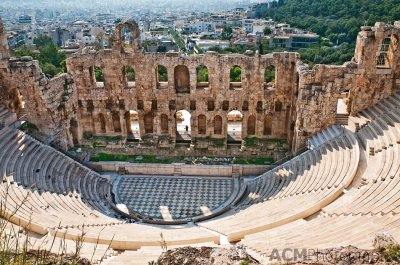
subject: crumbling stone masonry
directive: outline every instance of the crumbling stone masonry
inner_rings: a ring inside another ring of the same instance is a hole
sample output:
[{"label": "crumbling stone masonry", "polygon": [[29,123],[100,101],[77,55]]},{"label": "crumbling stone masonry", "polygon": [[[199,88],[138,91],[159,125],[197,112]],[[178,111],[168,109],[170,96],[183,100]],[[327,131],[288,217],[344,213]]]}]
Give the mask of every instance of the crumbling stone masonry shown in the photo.
[{"label": "crumbling stone masonry", "polygon": [[[68,72],[49,80],[42,73],[37,62],[29,58],[9,58],[6,37],[0,24],[0,101],[14,112],[20,111],[24,101],[28,120],[38,126],[49,139],[57,139],[64,147],[81,144],[85,136],[120,136],[125,142],[131,132],[132,111],[137,112],[141,143],[156,148],[174,148],[176,141],[176,112],[186,109],[191,115],[191,139],[227,139],[228,113],[235,109],[243,114],[241,138],[252,137],[263,139],[279,139],[287,141],[293,152],[304,146],[309,137],[336,122],[338,98],[346,101],[348,114],[354,114],[393,93],[400,85],[400,72],[397,65],[399,59],[398,40],[400,21],[392,25],[378,23],[373,27],[362,27],[357,39],[357,46],[353,60],[340,66],[317,65],[311,70],[301,61],[297,53],[287,52],[269,54],[223,55],[213,52],[189,56],[174,52],[160,53],[146,53],[140,46],[140,34],[137,24],[132,21],[126,21],[116,26],[113,48],[97,51],[85,49],[66,60]],[[201,65],[208,68],[208,82],[197,82],[197,68]],[[275,83],[264,82],[264,71],[269,66],[275,66]],[[235,66],[242,68],[240,81],[230,82],[230,70]],[[167,82],[158,75],[159,64],[167,68]],[[134,70],[135,80],[129,82],[125,70],[128,65]],[[96,72],[100,69],[102,73],[102,80],[96,80]],[[131,37],[128,41],[124,37],[128,31]]]}]

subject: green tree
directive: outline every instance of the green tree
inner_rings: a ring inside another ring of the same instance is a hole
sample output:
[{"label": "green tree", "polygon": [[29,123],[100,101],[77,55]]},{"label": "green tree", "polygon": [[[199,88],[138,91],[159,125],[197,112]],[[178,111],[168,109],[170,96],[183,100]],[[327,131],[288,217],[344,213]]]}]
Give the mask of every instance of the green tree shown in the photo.
[{"label": "green tree", "polygon": [[130,66],[125,66],[125,71],[126,77],[128,82],[134,82],[135,80],[135,73],[134,69]]},{"label": "green tree", "polygon": [[166,67],[162,65],[158,65],[158,81],[161,82],[168,82],[168,76],[167,69]]},{"label": "green tree", "polygon": [[224,40],[231,40],[232,36],[232,32],[233,32],[232,28],[228,26],[224,26],[223,30],[221,34],[221,38]]},{"label": "green tree", "polygon": [[96,66],[94,66],[94,70],[96,82],[104,82],[104,78],[103,73],[100,67]]},{"label": "green tree", "polygon": [[263,30],[264,35],[271,35],[272,34],[272,30],[270,26],[265,26]]},{"label": "green tree", "polygon": [[236,65],[232,67],[230,71],[230,82],[241,82],[242,72],[241,67]]},{"label": "green tree", "polygon": [[209,82],[209,76],[208,69],[207,67],[203,65],[199,65],[196,69],[197,75],[197,82]]}]

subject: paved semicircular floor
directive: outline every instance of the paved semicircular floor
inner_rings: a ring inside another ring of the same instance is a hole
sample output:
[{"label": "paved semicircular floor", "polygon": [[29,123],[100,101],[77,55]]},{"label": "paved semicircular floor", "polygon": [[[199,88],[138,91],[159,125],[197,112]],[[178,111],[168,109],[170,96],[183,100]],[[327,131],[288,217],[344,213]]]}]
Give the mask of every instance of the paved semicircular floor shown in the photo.
[{"label": "paved semicircular floor", "polygon": [[230,178],[200,177],[147,176],[139,175],[141,176],[121,176],[114,187],[113,190],[116,195],[116,203],[125,205],[129,210],[157,220],[171,221],[180,220],[203,215],[209,215],[212,211],[220,206],[231,197],[234,196],[234,179]]}]

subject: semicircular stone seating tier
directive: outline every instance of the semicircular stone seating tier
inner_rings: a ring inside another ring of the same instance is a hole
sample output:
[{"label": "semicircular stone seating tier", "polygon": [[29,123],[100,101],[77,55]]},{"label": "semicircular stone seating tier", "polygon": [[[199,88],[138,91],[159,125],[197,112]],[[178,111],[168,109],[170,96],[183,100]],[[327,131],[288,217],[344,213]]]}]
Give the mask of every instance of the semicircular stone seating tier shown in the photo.
[{"label": "semicircular stone seating tier", "polygon": [[386,232],[400,239],[400,160],[399,156],[400,144],[400,93],[395,94],[362,111],[356,115],[350,118],[349,125],[354,131],[361,144],[360,163],[356,177],[352,184],[341,197],[325,207],[317,214],[309,218],[304,218],[282,226],[251,235],[246,236],[242,241],[247,247],[256,251],[264,257],[270,257],[272,253],[271,245],[276,249],[297,248],[319,249],[351,245],[361,249],[373,249],[372,243],[376,233]]}]

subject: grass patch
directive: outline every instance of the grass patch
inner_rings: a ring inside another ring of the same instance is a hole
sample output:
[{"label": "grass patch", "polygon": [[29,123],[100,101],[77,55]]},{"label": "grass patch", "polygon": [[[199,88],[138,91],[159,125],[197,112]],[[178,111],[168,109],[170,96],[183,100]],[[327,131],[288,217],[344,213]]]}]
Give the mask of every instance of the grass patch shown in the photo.
[{"label": "grass patch", "polygon": [[287,142],[285,139],[269,138],[263,138],[251,137],[248,137],[244,138],[244,146],[249,147],[257,147],[259,143],[275,143],[280,145],[287,144]]},{"label": "grass patch", "polygon": [[274,163],[274,159],[271,157],[256,157],[254,158],[236,158],[234,162],[234,164],[251,165],[270,165]]},{"label": "grass patch", "polygon": [[37,131],[39,130],[37,126],[31,123],[27,122],[26,122],[22,124],[20,128],[20,130],[25,131]]},{"label": "grass patch", "polygon": [[96,141],[100,141],[113,142],[117,142],[122,140],[122,136],[98,136],[94,135],[90,137],[84,137],[85,140]]},{"label": "grass patch", "polygon": [[134,155],[116,154],[102,153],[98,153],[98,154],[92,157],[90,161],[97,162],[101,162],[114,161],[121,162],[142,163],[150,163],[169,164],[173,163],[177,161],[182,161],[184,157],[161,157],[153,155]]}]

